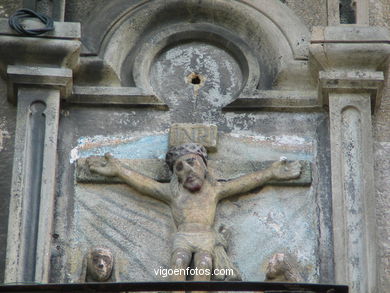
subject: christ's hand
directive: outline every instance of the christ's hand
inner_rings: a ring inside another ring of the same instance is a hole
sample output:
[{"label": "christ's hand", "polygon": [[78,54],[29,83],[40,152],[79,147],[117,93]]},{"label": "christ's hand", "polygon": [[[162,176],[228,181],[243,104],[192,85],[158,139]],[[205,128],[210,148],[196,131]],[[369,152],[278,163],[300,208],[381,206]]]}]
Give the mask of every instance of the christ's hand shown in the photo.
[{"label": "christ's hand", "polygon": [[301,172],[301,164],[297,161],[291,162],[287,162],[286,158],[281,160],[276,162],[272,164],[271,169],[272,169],[272,173],[275,179],[282,180],[298,178],[300,176]]},{"label": "christ's hand", "polygon": [[111,177],[113,176],[117,176],[120,168],[120,164],[117,159],[114,158],[110,153],[106,153],[105,156],[105,162],[101,162],[100,157],[91,157],[87,158],[87,163],[91,171],[102,175]]}]

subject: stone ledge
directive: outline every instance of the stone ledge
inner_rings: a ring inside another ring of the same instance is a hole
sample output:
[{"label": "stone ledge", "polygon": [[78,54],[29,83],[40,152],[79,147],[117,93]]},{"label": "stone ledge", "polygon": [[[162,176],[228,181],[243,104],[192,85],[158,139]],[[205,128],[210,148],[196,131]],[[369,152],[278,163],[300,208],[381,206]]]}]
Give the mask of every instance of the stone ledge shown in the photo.
[{"label": "stone ledge", "polygon": [[[53,39],[76,40],[81,40],[81,27],[80,23],[64,22],[54,22],[54,30],[43,34],[38,36],[26,36],[22,35],[15,31],[9,26],[8,22],[8,18],[0,18],[0,36],[2,35],[22,37],[37,38],[49,38]],[[40,22],[33,20],[27,20],[24,22],[27,26],[31,26],[31,28],[35,28],[40,25]]]},{"label": "stone ledge", "polygon": [[390,55],[390,32],[386,28],[378,27],[353,26],[321,27],[314,27],[310,47],[311,61],[315,73],[321,70],[367,70],[376,71],[386,66]]},{"label": "stone ledge", "polygon": [[135,106],[152,106],[166,110],[168,107],[165,103],[152,93],[144,93],[141,88],[133,87],[105,87],[83,86],[74,86],[72,94],[68,101],[68,103],[90,105],[109,105],[116,106],[114,105]]},{"label": "stone ledge", "polygon": [[243,110],[252,111],[256,110],[261,111],[311,111],[321,111],[322,108],[317,99],[317,92],[313,91],[292,91],[270,90],[257,90],[252,94],[248,95],[242,94],[235,100],[222,109],[226,111],[232,111]]},{"label": "stone ledge", "polygon": [[[11,29],[6,18],[0,18],[0,74],[6,80],[7,65],[20,65],[38,67],[36,66],[59,68],[68,68],[73,69],[77,67],[79,62],[80,43],[81,33],[80,23],[54,22],[55,30],[38,36],[24,36]],[[37,21],[28,19],[24,23],[33,29],[43,25]]]},{"label": "stone ledge", "polygon": [[390,33],[387,28],[381,27],[364,26],[354,25],[339,25],[341,26],[314,27],[312,32],[311,43],[373,43],[390,43]]}]

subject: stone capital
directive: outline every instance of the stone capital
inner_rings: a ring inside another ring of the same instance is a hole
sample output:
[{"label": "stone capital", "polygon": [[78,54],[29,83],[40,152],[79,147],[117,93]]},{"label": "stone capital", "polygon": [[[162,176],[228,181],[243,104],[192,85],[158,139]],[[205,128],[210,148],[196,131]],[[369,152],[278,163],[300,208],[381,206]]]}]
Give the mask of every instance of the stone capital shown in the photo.
[{"label": "stone capital", "polygon": [[330,92],[370,93],[371,97],[371,103],[373,111],[378,108],[380,104],[384,79],[384,73],[387,69],[389,64],[390,50],[390,31],[382,27],[354,26],[314,27],[310,47],[310,63],[313,75],[318,78],[319,92],[319,102],[324,105],[328,105]]},{"label": "stone capital", "polygon": [[72,89],[72,70],[68,68],[56,68],[37,66],[8,65],[6,73],[7,75],[7,83],[8,87],[7,92],[9,101],[15,103],[18,98],[18,88],[21,86],[32,86],[36,87],[43,86],[46,88],[58,89],[62,98],[68,97],[71,93]]},{"label": "stone capital", "polygon": [[318,96],[320,104],[329,106],[329,95],[332,93],[337,93],[341,94],[346,93],[367,93],[371,100],[372,112],[380,105],[382,91],[384,83],[384,73],[381,71],[366,71],[354,70],[348,71],[334,70],[332,71],[320,71],[318,75]]},{"label": "stone capital", "polygon": [[[20,85],[27,85],[42,86],[60,89],[61,97],[67,97],[70,93],[70,89],[72,85],[72,71],[77,68],[79,62],[81,29],[79,23],[57,22],[54,23],[55,30],[38,36],[26,36],[18,34],[9,27],[8,23],[8,19],[0,18],[0,74],[4,80],[8,83],[8,99],[15,104],[16,100],[16,93],[15,89]],[[27,25],[37,26],[35,24],[27,23]]]}]

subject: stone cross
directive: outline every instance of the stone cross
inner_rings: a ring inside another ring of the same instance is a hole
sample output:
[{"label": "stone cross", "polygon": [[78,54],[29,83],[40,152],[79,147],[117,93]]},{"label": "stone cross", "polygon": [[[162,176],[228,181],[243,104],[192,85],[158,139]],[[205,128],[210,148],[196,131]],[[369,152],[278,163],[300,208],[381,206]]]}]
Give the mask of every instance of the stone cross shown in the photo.
[{"label": "stone cross", "polygon": [[[216,125],[192,124],[172,124],[169,135],[169,147],[176,146],[185,143],[191,142],[198,143],[206,147],[209,152],[217,152],[218,133]],[[275,161],[252,161],[243,159],[239,162],[235,161],[219,160],[208,160],[208,167],[218,181],[227,181],[238,177],[248,173],[264,169],[271,165]],[[122,165],[160,182],[169,182],[171,175],[169,169],[164,160],[158,159],[119,159]],[[77,160],[76,177],[77,182],[84,183],[123,183],[122,179],[115,177],[108,177],[97,174],[90,171],[85,158]],[[300,161],[302,167],[301,174],[299,178],[282,181],[269,181],[267,185],[300,186],[311,185],[311,166],[310,161],[304,160]],[[106,159],[102,158],[95,158],[103,163]]]}]

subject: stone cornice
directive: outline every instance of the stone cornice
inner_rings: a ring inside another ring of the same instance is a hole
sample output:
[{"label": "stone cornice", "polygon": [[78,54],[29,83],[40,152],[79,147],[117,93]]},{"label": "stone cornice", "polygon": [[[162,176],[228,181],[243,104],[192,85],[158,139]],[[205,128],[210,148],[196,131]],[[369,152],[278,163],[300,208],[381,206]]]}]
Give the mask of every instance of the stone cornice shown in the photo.
[{"label": "stone cornice", "polygon": [[[67,97],[71,91],[69,90],[72,86],[72,76],[73,70],[77,68],[79,63],[80,45],[81,32],[79,23],[54,22],[55,30],[38,36],[24,36],[17,33],[10,28],[8,24],[8,20],[4,18],[0,20],[0,74],[4,80],[8,82],[8,98],[10,102],[16,103],[16,94],[15,87],[20,84],[27,85],[40,85],[48,87],[60,88],[62,98]],[[25,24],[35,28],[38,24],[31,21]]]},{"label": "stone cornice", "polygon": [[359,26],[353,25],[344,25],[346,26],[324,27],[314,27],[310,47],[310,60],[312,71],[318,80],[319,90],[319,103],[328,105],[328,93],[332,91],[347,91],[354,92],[371,93],[373,111],[378,108],[380,104],[384,79],[384,73],[389,65],[390,47],[390,33],[386,28],[380,27]]}]

